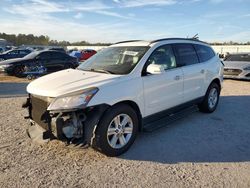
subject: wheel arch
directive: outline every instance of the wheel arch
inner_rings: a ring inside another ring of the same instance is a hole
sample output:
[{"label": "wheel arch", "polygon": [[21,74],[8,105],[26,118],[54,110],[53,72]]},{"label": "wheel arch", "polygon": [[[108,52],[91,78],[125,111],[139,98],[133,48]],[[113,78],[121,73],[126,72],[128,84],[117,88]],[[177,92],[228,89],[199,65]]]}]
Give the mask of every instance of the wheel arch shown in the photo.
[{"label": "wheel arch", "polygon": [[[213,79],[209,86],[213,83],[215,83],[219,86],[220,92],[221,90],[221,83],[219,78],[214,78],[216,79]],[[209,87],[208,86],[208,88],[209,88]]]},{"label": "wheel arch", "polygon": [[123,100],[125,101],[121,101],[117,103],[116,103],[110,107],[115,106],[121,104],[125,104],[129,106],[133,109],[134,109],[137,115],[139,123],[139,131],[143,130],[142,129],[142,116],[139,106],[136,102],[129,100]]}]

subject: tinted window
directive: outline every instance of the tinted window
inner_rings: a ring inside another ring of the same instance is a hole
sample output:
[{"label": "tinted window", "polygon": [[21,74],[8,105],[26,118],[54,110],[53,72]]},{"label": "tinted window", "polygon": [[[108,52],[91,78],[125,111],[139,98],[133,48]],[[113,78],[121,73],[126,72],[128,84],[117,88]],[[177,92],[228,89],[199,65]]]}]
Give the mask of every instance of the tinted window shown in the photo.
[{"label": "tinted window", "polygon": [[205,62],[211,59],[215,56],[215,54],[211,48],[207,46],[199,45],[194,45],[199,58],[200,62]]},{"label": "tinted window", "polygon": [[14,50],[8,53],[10,55],[17,55],[18,53],[18,51],[16,50]]},{"label": "tinted window", "polygon": [[51,58],[58,59],[64,59],[65,58],[64,54],[56,52],[50,52],[50,54]]},{"label": "tinted window", "polygon": [[196,52],[194,48],[191,44],[175,44],[174,46],[176,53],[178,61],[177,64],[180,66],[185,66],[194,64],[199,63],[199,62]]},{"label": "tinted window", "polygon": [[250,55],[248,54],[234,54],[226,56],[227,57],[223,60],[228,61],[250,61]]},{"label": "tinted window", "polygon": [[38,55],[39,59],[50,59],[50,53],[48,52],[43,52]]},{"label": "tinted window", "polygon": [[30,51],[22,50],[24,51],[20,51],[18,52],[22,55],[27,55],[29,52]]},{"label": "tinted window", "polygon": [[169,45],[165,45],[158,48],[152,53],[147,62],[147,66],[151,64],[163,65],[161,66],[163,66],[165,70],[175,68],[176,66],[176,60],[171,46]]}]

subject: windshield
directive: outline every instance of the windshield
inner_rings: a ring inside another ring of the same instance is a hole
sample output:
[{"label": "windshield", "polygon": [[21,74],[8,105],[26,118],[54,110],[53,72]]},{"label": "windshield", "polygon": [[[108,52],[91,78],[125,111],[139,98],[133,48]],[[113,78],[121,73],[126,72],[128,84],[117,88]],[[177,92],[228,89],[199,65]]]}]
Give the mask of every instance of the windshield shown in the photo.
[{"label": "windshield", "polygon": [[149,48],[148,46],[129,46],[125,47],[110,47],[102,50],[83,63],[78,67],[78,69],[86,71],[100,72],[112,74],[127,74],[131,72],[146,52]]},{"label": "windshield", "polygon": [[33,59],[41,52],[38,51],[34,51],[36,52],[32,52],[25,56],[24,58],[29,59]]},{"label": "windshield", "polygon": [[248,54],[232,54],[234,55],[229,55],[225,57],[224,61],[250,61],[250,55]]}]

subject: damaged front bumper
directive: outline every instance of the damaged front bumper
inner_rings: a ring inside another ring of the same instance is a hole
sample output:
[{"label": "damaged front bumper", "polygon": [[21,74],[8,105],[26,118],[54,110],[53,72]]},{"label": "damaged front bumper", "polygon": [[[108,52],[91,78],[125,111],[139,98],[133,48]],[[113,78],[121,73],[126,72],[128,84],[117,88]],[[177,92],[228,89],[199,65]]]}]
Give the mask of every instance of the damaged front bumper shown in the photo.
[{"label": "damaged front bumper", "polygon": [[91,145],[94,137],[95,136],[94,132],[97,125],[103,114],[107,109],[110,106],[106,104],[102,104],[95,106],[89,107],[82,109],[75,109],[64,111],[66,110],[48,111],[47,109],[50,103],[49,97],[43,97],[39,96],[29,95],[26,102],[23,104],[23,108],[27,108],[29,115],[24,119],[29,119],[30,121],[27,131],[28,134],[31,139],[40,143],[46,142],[53,139],[58,139],[64,141],[68,143],[73,143],[85,145]]}]

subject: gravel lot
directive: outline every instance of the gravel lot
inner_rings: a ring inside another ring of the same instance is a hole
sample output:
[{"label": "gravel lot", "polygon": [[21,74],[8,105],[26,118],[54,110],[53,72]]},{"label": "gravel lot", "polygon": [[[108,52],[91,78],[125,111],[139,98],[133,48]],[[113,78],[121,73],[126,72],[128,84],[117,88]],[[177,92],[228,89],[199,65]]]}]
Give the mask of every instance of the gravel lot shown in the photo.
[{"label": "gravel lot", "polygon": [[174,123],[169,127],[165,127],[152,133],[141,133],[132,147],[127,153],[120,157],[116,158],[109,158],[91,149],[74,149],[64,146],[64,144],[58,141],[53,141],[43,145],[32,143],[25,133],[25,129],[28,122],[22,118],[28,113],[20,107],[25,98],[0,98],[0,187],[98,187],[193,187],[250,187],[250,82],[246,82],[226,80],[224,86],[219,106],[215,113],[211,114],[203,114],[198,112]]}]

